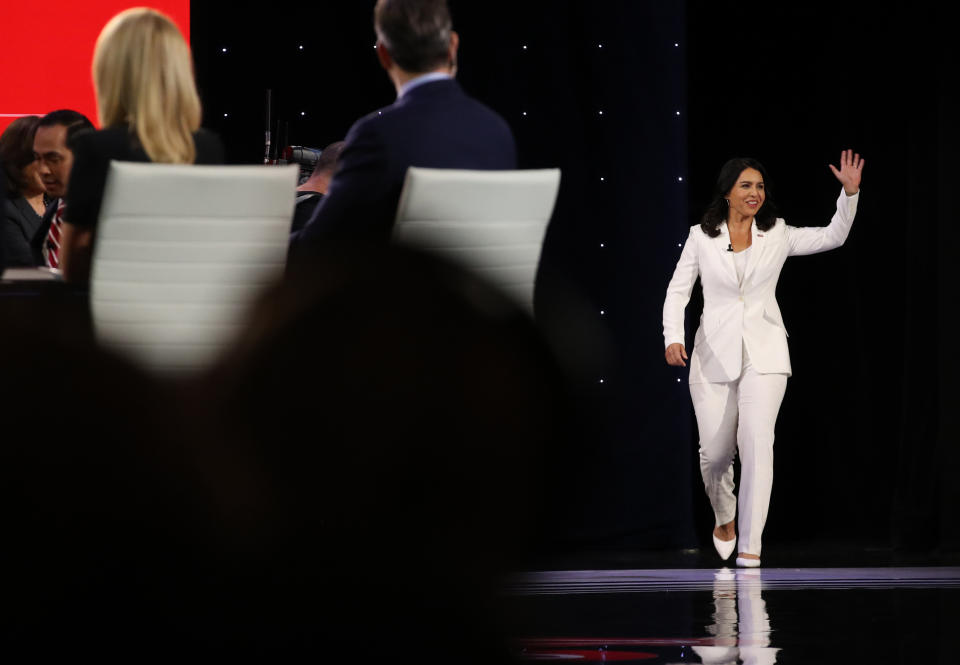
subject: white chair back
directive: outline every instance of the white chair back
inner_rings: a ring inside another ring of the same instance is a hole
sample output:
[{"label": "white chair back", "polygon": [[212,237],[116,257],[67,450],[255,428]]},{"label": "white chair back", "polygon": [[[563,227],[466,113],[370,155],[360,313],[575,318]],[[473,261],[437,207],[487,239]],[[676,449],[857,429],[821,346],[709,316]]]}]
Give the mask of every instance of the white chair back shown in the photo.
[{"label": "white chair back", "polygon": [[268,283],[280,277],[285,267],[298,167],[176,165],[111,162],[96,234],[91,273],[91,306],[96,335],[101,342],[153,370],[166,374],[191,372],[208,366],[236,335],[253,300]]},{"label": "white chair back", "polygon": [[483,276],[532,312],[535,279],[546,229],[554,208],[560,181],[560,169],[504,171],[477,171],[410,167],[407,172],[399,203],[394,233],[396,241],[440,254]]}]

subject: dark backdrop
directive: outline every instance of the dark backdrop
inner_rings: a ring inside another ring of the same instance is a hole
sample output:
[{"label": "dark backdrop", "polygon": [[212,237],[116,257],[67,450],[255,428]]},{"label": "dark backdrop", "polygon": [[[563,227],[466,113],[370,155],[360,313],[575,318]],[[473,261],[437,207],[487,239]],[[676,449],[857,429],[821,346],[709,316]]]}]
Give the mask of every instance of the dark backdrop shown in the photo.
[{"label": "dark backdrop", "polygon": [[946,15],[932,3],[918,2],[892,9],[871,3],[767,3],[763,7],[690,1],[690,142],[692,208],[701,209],[719,163],[734,153],[757,156],[770,170],[782,217],[797,225],[827,223],[840,188],[826,167],[846,146],[855,148],[867,158],[861,204],[849,242],[839,251],[787,261],[778,291],[790,337],[794,371],[780,415],[768,540],[802,541],[809,536],[869,541],[928,550],[940,543],[956,545],[956,429],[938,403],[950,403],[947,392],[956,363],[946,321],[956,302],[952,295],[951,223],[957,212],[946,202],[956,185],[957,107],[951,92],[957,83],[956,53],[947,37]]},{"label": "dark backdrop", "polygon": [[[564,363],[578,410],[574,445],[563,453],[551,538],[559,545],[622,548],[686,547],[707,540],[711,518],[697,472],[695,431],[684,374],[663,364],[660,319],[663,293],[687,231],[707,200],[717,169],[731,155],[754,155],[767,165],[781,213],[792,225],[827,223],[840,187],[826,167],[848,146],[867,158],[862,205],[850,240],[840,251],[788,261],[778,293],[789,332],[794,368],[778,427],[774,489],[767,544],[837,540],[930,549],[948,543],[956,525],[956,428],[949,391],[955,363],[946,313],[952,310],[947,199],[955,182],[956,106],[948,94],[956,75],[943,17],[921,3],[878,15],[872,2],[743,5],[724,2],[655,2],[644,0],[450,1],[462,40],[459,79],[468,91],[500,112],[514,128],[523,167],[560,166],[564,173],[557,213],[546,240],[537,292],[537,316]],[[264,157],[265,90],[272,89],[274,142],[319,147],[341,138],[357,117],[394,100],[392,88],[375,60],[370,1],[295,3],[281,0],[270,3],[193,3],[192,38],[207,125],[225,137],[231,162],[257,162]],[[687,320],[697,320],[696,296]]]}]

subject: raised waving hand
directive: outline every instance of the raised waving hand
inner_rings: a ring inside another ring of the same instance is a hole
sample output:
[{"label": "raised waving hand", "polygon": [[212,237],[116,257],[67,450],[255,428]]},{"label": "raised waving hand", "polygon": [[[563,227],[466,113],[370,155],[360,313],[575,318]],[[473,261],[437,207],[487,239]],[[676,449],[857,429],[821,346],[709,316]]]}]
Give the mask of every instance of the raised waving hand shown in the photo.
[{"label": "raised waving hand", "polygon": [[848,196],[852,196],[859,192],[862,170],[865,160],[861,159],[860,155],[855,153],[851,150],[843,150],[841,154],[839,170],[831,164],[829,166],[834,175],[841,183],[845,192]]}]

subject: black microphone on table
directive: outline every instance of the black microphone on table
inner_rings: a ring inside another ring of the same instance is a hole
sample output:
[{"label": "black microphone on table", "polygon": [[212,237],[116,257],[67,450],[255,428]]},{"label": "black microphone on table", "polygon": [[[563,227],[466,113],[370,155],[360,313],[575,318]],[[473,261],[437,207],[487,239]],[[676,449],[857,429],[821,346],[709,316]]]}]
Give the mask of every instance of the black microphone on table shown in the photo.
[{"label": "black microphone on table", "polygon": [[733,252],[732,243],[728,243],[728,247],[726,251],[731,252]]}]

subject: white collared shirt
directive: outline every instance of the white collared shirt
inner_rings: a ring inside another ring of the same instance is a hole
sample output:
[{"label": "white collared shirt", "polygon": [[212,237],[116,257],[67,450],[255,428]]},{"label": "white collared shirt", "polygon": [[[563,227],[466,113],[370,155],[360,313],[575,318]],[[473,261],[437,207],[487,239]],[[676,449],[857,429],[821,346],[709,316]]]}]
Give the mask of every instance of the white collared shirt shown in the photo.
[{"label": "white collared shirt", "polygon": [[402,98],[411,90],[424,84],[440,80],[450,79],[453,78],[450,74],[442,72],[431,72],[414,78],[404,84],[400,89],[398,95],[398,99]]}]

